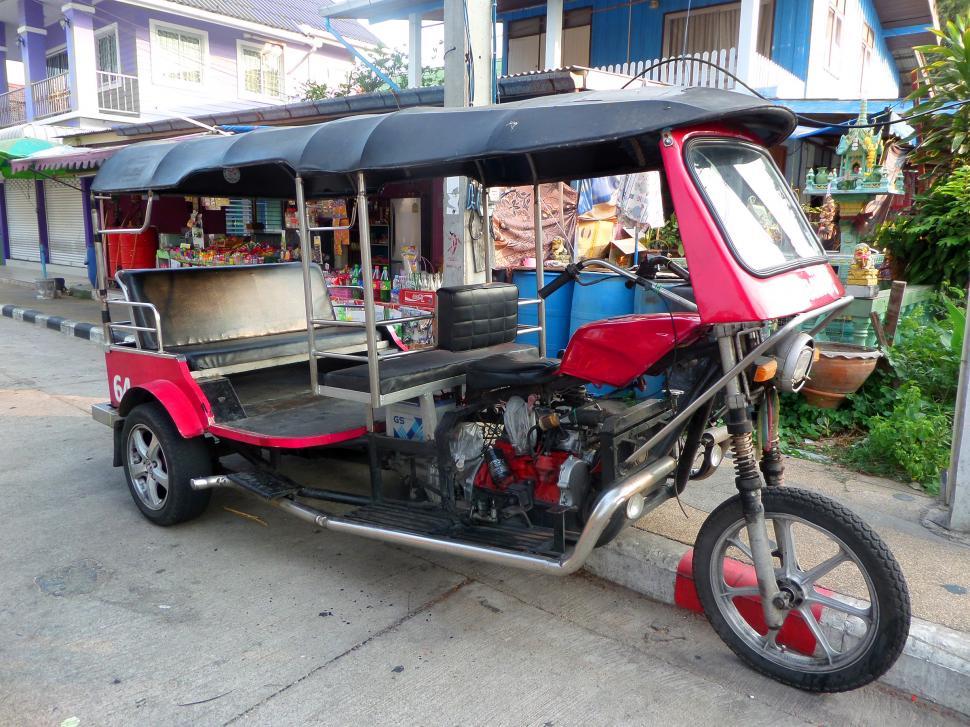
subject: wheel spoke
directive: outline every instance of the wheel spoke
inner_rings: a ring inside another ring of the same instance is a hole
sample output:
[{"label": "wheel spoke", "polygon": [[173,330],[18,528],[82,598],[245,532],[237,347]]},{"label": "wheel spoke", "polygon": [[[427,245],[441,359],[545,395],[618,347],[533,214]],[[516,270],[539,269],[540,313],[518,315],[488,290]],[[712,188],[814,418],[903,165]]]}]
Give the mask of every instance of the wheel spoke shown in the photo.
[{"label": "wheel spoke", "polygon": [[800,583],[805,587],[812,586],[817,580],[831,571],[840,564],[850,559],[850,557],[844,550],[840,549],[839,552],[811,569],[800,574],[799,579]]},{"label": "wheel spoke", "polygon": [[168,475],[164,467],[164,463],[159,462],[158,466],[152,469],[151,473],[154,479],[160,484],[167,487],[168,479]]},{"label": "wheel spoke", "polygon": [[148,469],[143,459],[138,462],[129,462],[129,472],[132,479],[136,480],[144,476]]},{"label": "wheel spoke", "polygon": [[132,438],[135,448],[139,456],[143,459],[148,457],[149,444],[145,439],[145,430],[137,429]]},{"label": "wheel spoke", "polygon": [[146,456],[150,459],[154,460],[158,455],[160,446],[157,437],[153,437],[151,442],[148,446]]},{"label": "wheel spoke", "polygon": [[145,485],[145,492],[151,506],[156,507],[161,503],[161,498],[158,492],[158,484],[153,477],[149,476],[146,480]]},{"label": "wheel spoke", "polygon": [[746,545],[737,537],[728,538],[726,542],[728,546],[733,546],[739,550],[749,559],[753,561],[753,556],[750,548]]},{"label": "wheel spoke", "polygon": [[777,642],[777,637],[780,629],[769,629],[768,633],[765,637],[764,643],[762,647],[764,651],[775,650],[779,650],[779,646]]},{"label": "wheel spoke", "polygon": [[756,596],[760,596],[759,588],[756,586],[737,587],[725,586],[719,595],[723,598],[729,598],[731,599],[739,597]]},{"label": "wheel spoke", "polygon": [[872,610],[871,605],[867,607],[860,607],[820,593],[813,588],[810,594],[805,597],[805,602],[810,604],[814,603],[858,618],[870,624],[872,620]]},{"label": "wheel spoke", "polygon": [[804,604],[798,608],[798,612],[810,630],[824,653],[827,660],[830,665],[834,663],[834,658],[838,653],[832,647],[829,642],[820,625],[809,607]]},{"label": "wheel spoke", "polygon": [[795,541],[792,532],[792,524],[791,520],[775,518],[773,523],[777,546],[781,559],[783,568],[785,575],[791,576],[795,574],[799,571]]}]

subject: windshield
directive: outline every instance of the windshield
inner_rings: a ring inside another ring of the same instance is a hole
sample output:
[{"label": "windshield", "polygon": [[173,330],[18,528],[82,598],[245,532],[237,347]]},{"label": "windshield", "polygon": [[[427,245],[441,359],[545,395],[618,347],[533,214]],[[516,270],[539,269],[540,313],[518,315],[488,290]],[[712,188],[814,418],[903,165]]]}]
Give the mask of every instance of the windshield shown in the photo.
[{"label": "windshield", "polygon": [[764,150],[747,144],[719,141],[699,141],[687,146],[687,163],[702,190],[728,241],[742,264],[754,273],[763,273],[824,257],[824,251],[797,204],[792,192]]}]

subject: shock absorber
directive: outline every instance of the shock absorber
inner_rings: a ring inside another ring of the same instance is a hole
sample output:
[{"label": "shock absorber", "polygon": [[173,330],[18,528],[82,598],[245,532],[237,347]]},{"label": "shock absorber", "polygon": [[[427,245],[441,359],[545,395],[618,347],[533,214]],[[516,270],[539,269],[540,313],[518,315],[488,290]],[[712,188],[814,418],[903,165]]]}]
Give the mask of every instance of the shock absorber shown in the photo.
[{"label": "shock absorber", "polygon": [[[778,600],[780,593],[775,576],[773,558],[769,541],[761,494],[762,480],[758,468],[752,436],[753,427],[748,407],[749,401],[742,391],[741,381],[739,377],[728,382],[724,393],[728,409],[726,419],[727,428],[730,435],[736,475],[736,484],[741,502],[766,625],[772,630],[780,629],[786,616],[779,606]],[[735,326],[719,326],[715,329],[723,368],[726,372],[736,364],[738,355],[734,343]]]},{"label": "shock absorber", "polygon": [[760,445],[762,452],[760,468],[766,484],[769,487],[784,485],[784,464],[779,442],[778,422],[780,401],[777,389],[769,384],[764,390],[758,417],[758,426]]}]

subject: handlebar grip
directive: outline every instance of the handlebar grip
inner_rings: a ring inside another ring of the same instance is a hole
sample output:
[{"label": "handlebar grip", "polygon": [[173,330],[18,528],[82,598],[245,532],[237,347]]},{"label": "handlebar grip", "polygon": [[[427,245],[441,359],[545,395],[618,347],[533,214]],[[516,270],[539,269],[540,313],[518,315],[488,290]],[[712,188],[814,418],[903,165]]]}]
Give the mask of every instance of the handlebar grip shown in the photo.
[{"label": "handlebar grip", "polygon": [[688,270],[673,261],[668,261],[667,266],[669,270],[686,282],[690,283],[690,276]]},{"label": "handlebar grip", "polygon": [[545,299],[572,280],[574,276],[574,271],[570,269],[573,266],[568,266],[564,272],[558,276],[552,281],[540,289],[537,294],[541,299]]}]

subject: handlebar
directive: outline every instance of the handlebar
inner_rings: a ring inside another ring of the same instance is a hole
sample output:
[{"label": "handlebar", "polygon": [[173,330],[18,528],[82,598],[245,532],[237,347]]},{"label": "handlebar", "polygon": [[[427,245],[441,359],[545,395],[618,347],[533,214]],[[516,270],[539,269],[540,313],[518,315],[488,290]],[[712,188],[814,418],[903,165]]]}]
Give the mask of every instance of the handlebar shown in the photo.
[{"label": "handlebar", "polygon": [[566,267],[564,272],[559,275],[549,283],[538,290],[537,295],[542,299],[546,299],[560,288],[575,278],[579,271],[579,266],[575,264],[571,264]]},{"label": "handlebar", "polygon": [[[591,259],[567,265],[564,272],[537,292],[538,297],[544,300],[570,281],[578,278],[579,273],[585,268],[597,266],[605,268],[629,280],[633,284],[651,289],[659,295],[689,310],[697,311],[696,304],[653,282],[657,266],[662,264],[686,282],[690,280],[688,271],[663,256],[653,256],[642,263],[635,272],[623,268],[607,260]],[[648,270],[652,270],[652,275]]]}]

